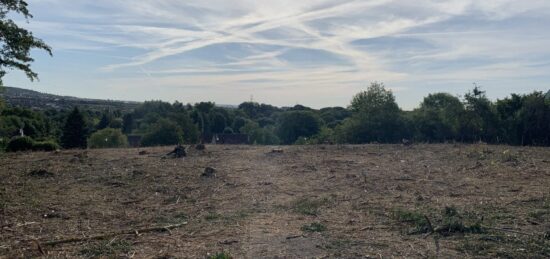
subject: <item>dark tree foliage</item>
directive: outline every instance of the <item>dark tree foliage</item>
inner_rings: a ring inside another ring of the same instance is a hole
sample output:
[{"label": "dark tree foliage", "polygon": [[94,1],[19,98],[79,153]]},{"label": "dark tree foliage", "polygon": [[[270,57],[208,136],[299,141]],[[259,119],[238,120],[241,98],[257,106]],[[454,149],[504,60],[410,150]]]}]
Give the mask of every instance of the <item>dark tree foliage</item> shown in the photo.
[{"label": "dark tree foliage", "polygon": [[211,124],[212,130],[211,128],[212,133],[222,133],[226,127],[226,118],[220,113],[214,113],[216,114],[212,114],[211,119],[212,120]]},{"label": "dark tree foliage", "polygon": [[108,112],[104,112],[101,118],[101,119],[98,124],[96,128],[97,130],[101,130],[106,128],[110,126],[112,119],[109,113]]},{"label": "dark tree foliage", "polygon": [[41,49],[47,51],[51,56],[51,48],[38,38],[35,38],[31,32],[18,26],[14,21],[8,18],[8,13],[16,13],[20,14],[27,20],[33,17],[27,8],[27,3],[22,0],[0,0],[0,7],[0,85],[2,85],[2,79],[6,74],[6,69],[17,69],[23,71],[31,81],[37,79],[38,75],[32,71],[30,64],[35,60],[29,56],[32,49]]},{"label": "dark tree foliage", "polygon": [[313,111],[313,109],[309,107],[304,106],[299,104],[296,105],[288,109],[290,111]]},{"label": "dark tree foliage", "polygon": [[246,124],[247,120],[245,118],[238,116],[240,117],[236,117],[233,122],[232,127],[233,128],[235,132],[240,132],[240,129]]},{"label": "dark tree foliage", "polygon": [[473,142],[478,141],[491,142],[493,143],[497,141],[498,131],[498,120],[495,107],[492,103],[486,96],[484,91],[482,91],[476,86],[473,90],[465,95],[465,111],[460,119],[461,120],[460,139],[462,141],[466,141]]},{"label": "dark tree foliage", "polygon": [[123,122],[122,131],[124,134],[128,134],[132,132],[132,130],[135,126],[134,119],[133,115],[130,112],[129,114],[125,114],[123,117]]},{"label": "dark tree foliage", "polygon": [[459,138],[460,118],[464,112],[464,107],[460,99],[449,94],[443,93],[437,93],[435,94],[431,94],[423,100],[419,109],[415,110],[413,117],[413,121],[416,122],[416,137],[423,140],[431,142],[443,142],[447,140],[453,140]]},{"label": "dark tree foliage", "polygon": [[280,140],[285,144],[291,144],[295,142],[298,138],[303,137],[307,138],[317,134],[321,128],[321,124],[320,120],[313,112],[307,111],[292,111],[284,113],[279,120],[279,125],[277,130]]},{"label": "dark tree foliage", "polygon": [[[171,121],[177,124],[180,129],[183,130],[183,140],[187,143],[194,143],[198,141],[199,135],[198,118],[200,118],[202,114],[195,111],[190,115],[189,107],[177,102],[173,104],[160,101],[148,101],[136,108],[134,112],[127,114],[123,116],[123,133],[128,134],[134,134],[143,135],[148,133],[152,129],[152,125],[156,124],[159,120],[164,119]],[[197,117],[193,117],[193,115],[197,115]]]},{"label": "dark tree foliage", "polygon": [[346,120],[341,127],[337,129],[340,141],[348,143],[368,143],[372,142],[393,143],[400,141],[403,137],[407,135],[406,128],[401,111],[396,102],[393,93],[385,88],[384,84],[374,82],[367,90],[356,95],[351,102],[350,109],[353,113],[352,117]]},{"label": "dark tree foliage", "polygon": [[163,146],[181,144],[183,140],[183,132],[179,126],[175,123],[166,119],[162,119],[150,127],[152,128],[144,136],[141,143],[144,146]]},{"label": "dark tree foliage", "polygon": [[17,107],[6,109],[0,113],[0,138],[3,137],[10,138],[20,134],[20,129],[23,129],[23,133],[27,136],[31,137],[34,139],[47,139],[55,135],[55,126],[53,122],[41,113],[27,109]]},{"label": "dark tree foliage", "polygon": [[542,92],[536,92],[531,94],[522,96],[514,94],[510,97],[502,100],[497,101],[496,106],[497,113],[500,120],[501,130],[500,134],[502,142],[517,145],[550,145],[550,100],[545,97]]},{"label": "dark tree foliage", "polygon": [[256,119],[260,117],[270,117],[275,113],[280,111],[280,109],[271,105],[265,104],[261,104],[254,102],[245,102],[238,106],[239,110],[243,111],[246,116],[251,119]]},{"label": "dark tree foliage", "polygon": [[342,121],[350,117],[351,115],[351,111],[342,107],[330,107],[326,108],[322,108],[319,112],[320,117],[329,128],[333,128],[342,123]]},{"label": "dark tree foliage", "polygon": [[63,148],[70,149],[78,148],[85,149],[87,146],[85,124],[84,118],[82,114],[76,106],[68,116],[62,131],[61,142]]}]

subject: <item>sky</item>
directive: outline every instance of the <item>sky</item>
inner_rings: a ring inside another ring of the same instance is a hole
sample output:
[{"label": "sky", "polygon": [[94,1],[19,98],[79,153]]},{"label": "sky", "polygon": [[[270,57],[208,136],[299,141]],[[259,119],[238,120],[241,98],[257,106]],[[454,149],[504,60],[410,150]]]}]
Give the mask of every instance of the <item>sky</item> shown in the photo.
[{"label": "sky", "polygon": [[33,51],[33,69],[39,73],[40,81],[30,82],[21,72],[13,71],[4,79],[5,84],[49,93],[81,97],[138,101],[151,100],[179,101],[185,103],[211,101],[221,104],[238,104],[249,100],[281,106],[292,106],[299,103],[310,107],[347,106],[353,95],[366,89],[371,81],[383,82],[396,96],[398,104],[404,109],[414,109],[428,93],[446,92],[459,96],[473,88],[473,83],[481,85],[491,99],[503,98],[512,93],[528,93],[536,90],[546,92],[550,85],[550,0],[418,0],[414,1],[392,0],[155,0],[28,0],[30,12],[35,16],[29,22],[16,18],[22,26],[29,29],[53,48],[53,58],[42,51]]}]

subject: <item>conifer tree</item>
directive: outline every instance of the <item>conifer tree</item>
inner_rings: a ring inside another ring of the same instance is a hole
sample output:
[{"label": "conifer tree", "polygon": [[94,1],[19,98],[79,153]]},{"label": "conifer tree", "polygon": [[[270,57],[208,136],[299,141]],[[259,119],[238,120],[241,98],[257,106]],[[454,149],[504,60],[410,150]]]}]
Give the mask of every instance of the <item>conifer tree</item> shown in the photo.
[{"label": "conifer tree", "polygon": [[62,146],[67,149],[81,148],[85,149],[87,145],[86,137],[85,124],[84,119],[82,114],[76,106],[68,116],[63,129],[61,140]]}]

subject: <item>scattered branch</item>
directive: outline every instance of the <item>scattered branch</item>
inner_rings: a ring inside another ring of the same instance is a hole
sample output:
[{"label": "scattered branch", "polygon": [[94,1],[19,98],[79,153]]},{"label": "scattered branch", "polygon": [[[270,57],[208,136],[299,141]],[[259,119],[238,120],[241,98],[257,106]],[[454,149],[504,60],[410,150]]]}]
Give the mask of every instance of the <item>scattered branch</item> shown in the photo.
[{"label": "scattered branch", "polygon": [[43,242],[42,245],[45,246],[53,246],[61,244],[73,243],[94,240],[101,240],[122,235],[129,235],[142,233],[157,232],[169,231],[171,229],[179,228],[187,224],[187,222],[183,222],[183,223],[172,225],[160,227],[142,228],[144,229],[127,230],[116,232],[98,235],[86,237],[65,239]]}]

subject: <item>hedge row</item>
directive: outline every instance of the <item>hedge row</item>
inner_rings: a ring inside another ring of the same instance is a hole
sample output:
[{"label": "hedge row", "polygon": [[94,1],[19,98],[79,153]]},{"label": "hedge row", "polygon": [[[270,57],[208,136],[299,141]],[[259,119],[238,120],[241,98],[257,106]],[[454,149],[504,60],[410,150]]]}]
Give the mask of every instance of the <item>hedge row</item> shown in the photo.
[{"label": "hedge row", "polygon": [[38,142],[29,137],[15,137],[10,140],[7,145],[6,150],[8,152],[31,151],[54,151],[60,148],[58,144],[52,141],[44,141]]}]

